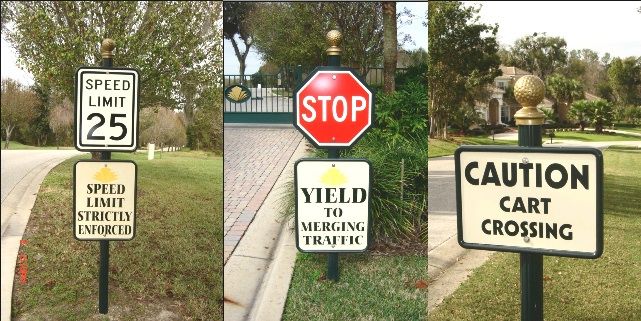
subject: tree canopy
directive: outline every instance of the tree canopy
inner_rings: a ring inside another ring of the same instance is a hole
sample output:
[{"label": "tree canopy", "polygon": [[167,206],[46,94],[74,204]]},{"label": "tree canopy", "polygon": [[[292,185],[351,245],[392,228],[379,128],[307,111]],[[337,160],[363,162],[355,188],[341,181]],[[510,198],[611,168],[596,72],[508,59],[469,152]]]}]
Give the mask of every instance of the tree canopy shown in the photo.
[{"label": "tree canopy", "polygon": [[447,139],[447,128],[450,118],[455,119],[459,113],[467,113],[477,94],[482,94],[490,83],[501,73],[499,68],[500,62],[496,37],[498,26],[478,23],[478,8],[467,6],[458,1],[447,1],[445,2],[428,2],[428,75],[429,91],[430,135]]},{"label": "tree canopy", "polygon": [[545,81],[547,77],[566,64],[567,56],[567,45],[565,40],[560,37],[549,37],[544,33],[541,34],[535,33],[534,34],[525,36],[516,40],[514,44],[508,51],[504,53],[503,61],[506,65],[515,66],[533,73]]},{"label": "tree canopy", "polygon": [[55,1],[35,2],[12,2],[6,5],[2,19],[8,40],[16,49],[19,63],[32,73],[36,81],[69,98],[73,97],[73,75],[79,66],[98,65],[101,59],[99,49],[102,38],[113,38],[116,42],[115,65],[137,68],[141,73],[141,106],[150,106],[159,103],[172,107],[181,107],[182,97],[180,82],[190,81],[195,83],[205,81],[215,81],[212,72],[219,69],[215,65],[221,63],[222,53],[219,42],[215,37],[215,24],[220,14],[220,5],[212,2],[155,2],[151,1],[114,3],[108,2]]},{"label": "tree canopy", "polygon": [[311,3],[301,2],[275,2],[273,3],[260,3],[251,19],[251,26],[257,51],[262,55],[264,60],[283,66],[300,64],[306,69],[310,69],[325,63],[325,51],[327,47],[325,36],[327,31],[337,28],[341,31],[343,36],[342,51],[342,61],[343,65],[360,68],[361,73],[365,74],[367,68],[380,64],[382,60],[383,41],[382,4],[378,2],[344,2],[340,3],[326,2],[315,2]]}]

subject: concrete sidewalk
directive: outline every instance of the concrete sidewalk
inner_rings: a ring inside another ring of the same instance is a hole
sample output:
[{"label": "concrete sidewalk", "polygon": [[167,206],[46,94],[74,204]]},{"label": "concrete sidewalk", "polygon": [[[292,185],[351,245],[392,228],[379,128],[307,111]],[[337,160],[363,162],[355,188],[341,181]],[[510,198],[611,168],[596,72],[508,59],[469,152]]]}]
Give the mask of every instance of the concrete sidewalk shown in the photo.
[{"label": "concrete sidewalk", "polygon": [[297,251],[293,233],[290,226],[291,222],[284,222],[279,211],[281,198],[288,192],[287,185],[293,179],[294,165],[295,161],[306,156],[307,147],[305,139],[298,139],[298,144],[295,150],[278,176],[273,186],[258,209],[253,220],[225,264],[224,273],[224,313],[226,321],[257,320],[263,321],[280,320],[282,315],[294,266]]},{"label": "concrete sidewalk", "polygon": [[461,283],[465,281],[471,272],[485,262],[493,252],[462,249],[458,243],[457,236],[455,188],[454,156],[431,158],[428,163],[428,286],[428,313],[438,306],[445,298],[453,293]]}]

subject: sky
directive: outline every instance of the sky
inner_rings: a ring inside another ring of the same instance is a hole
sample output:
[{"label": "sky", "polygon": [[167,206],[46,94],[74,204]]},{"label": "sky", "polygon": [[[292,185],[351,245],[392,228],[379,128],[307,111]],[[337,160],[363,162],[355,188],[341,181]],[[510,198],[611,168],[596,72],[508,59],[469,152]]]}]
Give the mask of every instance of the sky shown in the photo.
[{"label": "sky", "polygon": [[[499,23],[498,40],[500,44],[511,46],[518,38],[538,32],[546,32],[548,36],[559,36],[566,40],[568,50],[588,48],[598,52],[600,56],[607,52],[613,57],[641,56],[641,14],[637,10],[641,5],[641,1],[626,2],[622,1],[587,1],[577,2],[561,1],[557,2],[513,1],[499,2],[483,2],[479,15],[481,22],[492,24]],[[474,4],[478,6],[479,1],[466,1],[467,4]]]},{"label": "sky", "polygon": [[5,39],[4,34],[2,36],[0,52],[1,59],[0,74],[0,78],[11,78],[16,80],[25,85],[29,86],[33,84],[33,78],[31,74],[21,69],[17,65],[17,55],[15,51]]},{"label": "sky", "polygon": [[[397,5],[397,12],[401,12],[404,8],[408,8],[414,16],[408,25],[398,26],[397,34],[409,34],[414,42],[413,44],[406,44],[403,48],[409,50],[419,48],[423,48],[427,51],[427,27],[423,26],[423,22],[425,22],[425,14],[427,10],[427,2],[399,2]],[[230,40],[224,39],[224,74],[239,74],[239,64]],[[252,48],[246,59],[246,74],[252,74],[258,71],[263,62],[257,52]],[[239,49],[242,51],[245,50],[241,40]]]},{"label": "sky", "polygon": [[[498,41],[504,45],[512,45],[516,39],[534,32],[546,32],[548,36],[559,36],[565,38],[569,50],[588,48],[595,50],[601,55],[608,51],[614,57],[641,56],[641,37],[638,32],[641,28],[641,14],[637,10],[641,5],[641,1],[630,2],[616,1],[582,2],[579,6],[574,2],[502,2],[483,2],[480,14],[481,22],[499,24]],[[399,2],[397,11],[407,6],[415,16],[411,25],[399,27],[399,33],[409,33],[414,41],[416,46],[407,45],[406,50],[418,47],[427,48],[427,30],[422,24],[425,18],[426,3]],[[26,85],[34,83],[32,76],[17,66],[15,52],[7,42],[3,34],[1,46],[1,78],[11,77]],[[238,63],[229,40],[224,41],[225,58],[224,73],[229,74],[238,74]],[[262,63],[256,52],[249,52],[247,73],[254,73]],[[470,5],[479,5],[480,1],[468,1]]]}]

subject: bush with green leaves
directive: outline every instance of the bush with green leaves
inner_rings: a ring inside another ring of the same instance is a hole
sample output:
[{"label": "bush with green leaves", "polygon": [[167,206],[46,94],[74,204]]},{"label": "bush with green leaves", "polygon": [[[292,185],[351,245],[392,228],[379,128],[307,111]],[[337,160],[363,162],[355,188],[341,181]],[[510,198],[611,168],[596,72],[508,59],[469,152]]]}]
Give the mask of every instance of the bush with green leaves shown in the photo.
[{"label": "bush with green leaves", "polygon": [[399,90],[389,94],[379,93],[376,98],[376,118],[375,127],[380,131],[379,135],[394,141],[402,139],[406,137],[426,137],[428,133],[427,120],[427,98],[426,87],[423,83],[416,81],[412,81],[399,88]]},{"label": "bush with green leaves", "polygon": [[641,124],[641,106],[628,105],[626,106],[617,106],[615,109],[615,118],[617,122],[627,123],[635,125]]},{"label": "bush with green leaves", "polygon": [[[427,244],[427,180],[428,176],[427,135],[411,137],[401,137],[395,140],[390,140],[384,130],[376,128],[369,132],[352,148],[341,153],[341,158],[365,158],[371,163],[372,171],[370,196],[371,200],[372,229],[374,241],[378,243],[397,243],[406,241]],[[289,184],[282,200],[282,211],[286,217],[291,217],[294,213],[293,184]],[[320,158],[327,158],[327,150],[317,149],[314,156]]]},{"label": "bush with green leaves", "polygon": [[614,109],[611,103],[602,99],[596,100],[583,100],[575,101],[572,105],[569,112],[572,117],[579,121],[584,121],[594,126],[596,133],[602,133],[605,126],[611,125],[614,119]]}]

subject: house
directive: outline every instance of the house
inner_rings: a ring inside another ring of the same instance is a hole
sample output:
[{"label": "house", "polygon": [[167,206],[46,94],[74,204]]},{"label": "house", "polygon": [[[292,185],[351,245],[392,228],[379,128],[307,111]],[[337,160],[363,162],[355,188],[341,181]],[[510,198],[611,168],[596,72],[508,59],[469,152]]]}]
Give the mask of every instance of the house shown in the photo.
[{"label": "house", "polygon": [[[483,101],[477,101],[475,108],[482,118],[490,125],[507,124],[513,120],[513,116],[520,107],[518,104],[510,104],[504,100],[504,95],[508,86],[512,86],[521,76],[533,74],[516,67],[500,65],[502,75],[495,78],[494,83],[490,87],[491,94],[487,102]],[[553,102],[546,98],[537,106],[540,108],[552,108]]]}]

